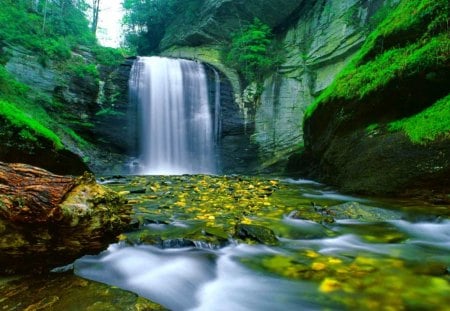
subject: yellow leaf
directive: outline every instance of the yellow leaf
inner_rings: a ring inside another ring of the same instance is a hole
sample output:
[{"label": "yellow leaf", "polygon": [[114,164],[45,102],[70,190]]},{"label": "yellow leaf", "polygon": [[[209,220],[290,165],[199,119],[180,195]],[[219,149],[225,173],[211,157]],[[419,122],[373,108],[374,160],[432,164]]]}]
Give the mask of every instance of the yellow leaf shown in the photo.
[{"label": "yellow leaf", "polygon": [[320,285],[319,290],[322,292],[327,293],[335,291],[340,289],[341,287],[341,285],[337,280],[329,278],[325,278]]},{"label": "yellow leaf", "polygon": [[314,262],[312,265],[312,269],[316,271],[320,271],[325,269],[326,267],[327,266],[323,263],[318,262]]},{"label": "yellow leaf", "polygon": [[312,250],[307,250],[306,252],[306,256],[311,258],[315,258],[319,257],[319,254],[316,252]]},{"label": "yellow leaf", "polygon": [[117,236],[117,239],[120,241],[125,241],[127,238],[127,236],[123,234],[121,234]]},{"label": "yellow leaf", "polygon": [[174,204],[180,207],[185,207],[186,206],[186,202],[182,201],[179,201]]},{"label": "yellow leaf", "polygon": [[329,259],[328,257],[328,262],[331,264],[341,264],[342,262],[343,261],[337,258],[330,257]]}]

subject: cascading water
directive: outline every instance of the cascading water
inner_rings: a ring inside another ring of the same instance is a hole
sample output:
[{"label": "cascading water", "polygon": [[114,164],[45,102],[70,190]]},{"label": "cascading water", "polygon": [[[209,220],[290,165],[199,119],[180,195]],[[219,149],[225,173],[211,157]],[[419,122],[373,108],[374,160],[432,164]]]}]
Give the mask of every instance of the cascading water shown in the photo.
[{"label": "cascading water", "polygon": [[[135,62],[131,71],[130,86],[131,100],[135,102],[138,108],[139,138],[139,174],[193,174],[197,173],[212,174],[216,173],[215,144],[215,134],[214,123],[216,118],[211,114],[211,108],[217,107],[217,103],[210,105],[209,101],[207,76],[203,65],[195,61],[157,57],[140,57]],[[219,113],[216,108],[215,114]],[[220,101],[220,97],[215,99]]]}]

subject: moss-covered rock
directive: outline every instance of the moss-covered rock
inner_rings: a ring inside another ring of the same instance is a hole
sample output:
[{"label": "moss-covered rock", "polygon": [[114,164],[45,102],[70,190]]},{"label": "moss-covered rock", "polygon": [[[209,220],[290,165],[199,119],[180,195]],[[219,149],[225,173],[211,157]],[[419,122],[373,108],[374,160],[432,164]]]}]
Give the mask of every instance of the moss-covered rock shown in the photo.
[{"label": "moss-covered rock", "polygon": [[119,310],[135,311],[148,310],[162,311],[166,309],[159,305],[130,292],[114,287],[87,280],[68,274],[52,274],[47,276],[37,277],[22,277],[11,280],[4,280],[0,279],[0,302],[4,310],[44,310],[67,311],[88,310],[92,311]]},{"label": "moss-covered rock", "polygon": [[446,24],[448,17],[448,1],[402,1],[369,36],[362,48],[332,84],[307,111],[304,127],[305,135],[305,151],[300,164],[302,173],[337,186],[346,191],[382,194],[449,193],[450,158],[448,96],[449,92],[450,41]]}]

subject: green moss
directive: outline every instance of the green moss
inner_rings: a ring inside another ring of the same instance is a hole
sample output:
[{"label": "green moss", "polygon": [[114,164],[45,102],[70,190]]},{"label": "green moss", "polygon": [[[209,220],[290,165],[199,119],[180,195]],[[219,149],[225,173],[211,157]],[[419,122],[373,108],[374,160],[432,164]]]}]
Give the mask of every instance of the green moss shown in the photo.
[{"label": "green moss", "polygon": [[334,82],[307,108],[304,118],[309,118],[318,106],[337,99],[352,100],[360,100],[385,86],[396,78],[407,77],[431,67],[445,64],[449,61],[450,39],[448,35],[445,21],[448,19],[448,0],[403,0],[375,29],[368,37],[365,43],[352,60],[336,78]]},{"label": "green moss", "polygon": [[56,149],[63,149],[64,146],[59,138],[55,133],[35,119],[30,116],[20,109],[16,107],[16,105],[6,101],[0,99],[0,115],[6,118],[10,122],[14,125],[23,128],[20,133],[20,136],[23,138],[34,141],[36,140],[36,136],[40,136],[52,141]]},{"label": "green moss", "polygon": [[94,115],[99,116],[124,116],[124,113],[122,112],[116,111],[111,108],[107,108],[99,111]]},{"label": "green moss", "polygon": [[369,133],[377,129],[379,126],[378,124],[372,124],[366,127],[366,131]]},{"label": "green moss", "polygon": [[64,131],[81,146],[85,146],[89,145],[89,143],[78,135],[75,131],[70,128],[66,127],[65,126]]},{"label": "green moss", "polygon": [[399,120],[389,123],[388,127],[390,131],[397,131],[401,130],[405,132],[412,142],[420,144],[430,141],[443,136],[450,138],[450,93],[449,95],[435,103],[435,104],[421,112],[411,117]]}]

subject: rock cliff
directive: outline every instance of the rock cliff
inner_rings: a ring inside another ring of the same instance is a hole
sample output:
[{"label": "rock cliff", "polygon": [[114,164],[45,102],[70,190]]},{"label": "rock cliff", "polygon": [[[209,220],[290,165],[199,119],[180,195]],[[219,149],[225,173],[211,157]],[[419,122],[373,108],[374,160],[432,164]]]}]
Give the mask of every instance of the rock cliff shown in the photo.
[{"label": "rock cliff", "polygon": [[0,155],[1,161],[22,162],[40,166],[59,174],[80,174],[89,169],[99,173],[120,173],[122,168],[120,163],[124,163],[128,152],[133,149],[132,133],[128,131],[129,122],[128,113],[128,78],[133,60],[125,61],[121,66],[107,66],[99,64],[91,50],[85,47],[80,47],[72,51],[71,60],[63,61],[42,60],[39,56],[20,46],[5,45],[1,52],[5,59],[4,67],[12,77],[27,87],[27,96],[32,109],[40,112],[28,111],[29,117],[41,122],[47,122],[39,116],[44,116],[52,121],[45,125],[61,140],[61,146],[54,148],[54,142],[43,137],[38,137],[38,144],[17,134],[23,130],[22,126],[10,122],[6,119],[0,118],[2,125],[0,134],[4,142]]},{"label": "rock cliff", "polygon": [[[304,111],[325,88],[330,85],[334,78],[358,50],[366,38],[372,17],[386,1],[352,0],[343,1],[323,0],[313,1],[284,1],[283,5],[266,1],[256,3],[233,1],[208,1],[196,8],[196,12],[194,26],[185,31],[179,31],[175,33],[174,29],[187,29],[179,25],[188,18],[183,14],[169,26],[166,37],[162,40],[162,48],[166,48],[163,55],[199,59],[214,66],[223,72],[233,87],[239,112],[244,122],[242,136],[249,136],[252,148],[248,149],[248,157],[253,157],[260,171],[277,163],[280,164],[268,170],[282,171],[288,157],[303,145],[302,123]],[[232,33],[240,30],[242,25],[251,21],[255,16],[273,27],[278,42],[286,54],[283,62],[272,75],[265,80],[263,93],[256,103],[251,95],[252,90],[251,86],[246,89],[234,70],[227,67],[221,62],[220,52]],[[241,153],[247,152],[244,147],[240,145]],[[221,25],[220,30],[214,25]]]},{"label": "rock cliff", "polygon": [[[413,0],[409,1],[393,0],[315,0],[294,2],[286,1],[275,13],[270,2],[260,1],[256,10],[253,2],[229,1],[214,1],[198,2],[196,6],[170,24],[161,45],[166,55],[199,59],[213,65],[227,75],[235,94],[235,102],[247,131],[240,136],[250,136],[252,156],[257,158],[259,170],[266,168],[281,173],[289,156],[288,173],[296,172],[337,186],[346,191],[380,194],[410,194],[433,189],[445,192],[449,174],[448,111],[449,72],[448,1]],[[264,82],[264,91],[258,99],[252,96],[252,85],[243,85],[236,73],[221,62],[220,50],[229,42],[230,34],[239,30],[256,16],[272,27],[277,41],[286,55],[283,62]],[[189,20],[193,26],[188,29],[179,26]],[[247,149],[241,145],[242,154]],[[302,156],[290,156],[299,152]]]}]

